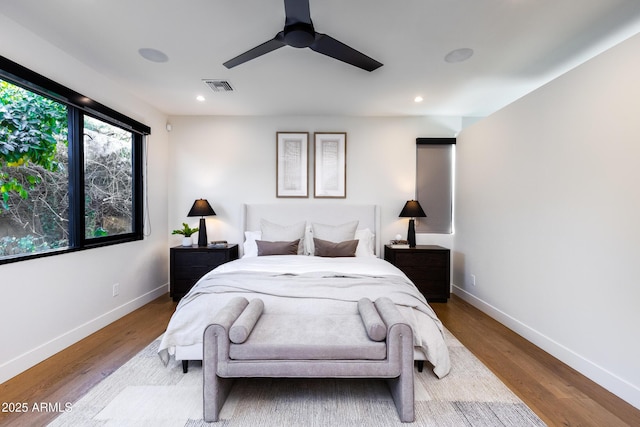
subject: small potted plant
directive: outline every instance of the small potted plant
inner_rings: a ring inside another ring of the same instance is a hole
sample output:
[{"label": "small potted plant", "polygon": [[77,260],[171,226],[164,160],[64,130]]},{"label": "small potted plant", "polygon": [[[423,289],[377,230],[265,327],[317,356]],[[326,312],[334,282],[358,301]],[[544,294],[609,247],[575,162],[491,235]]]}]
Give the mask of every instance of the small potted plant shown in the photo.
[{"label": "small potted plant", "polygon": [[177,229],[172,231],[172,234],[179,234],[184,236],[182,242],[182,246],[192,246],[192,240],[191,236],[199,230],[196,226],[196,228],[192,228],[186,223],[182,223],[183,227],[182,229]]}]

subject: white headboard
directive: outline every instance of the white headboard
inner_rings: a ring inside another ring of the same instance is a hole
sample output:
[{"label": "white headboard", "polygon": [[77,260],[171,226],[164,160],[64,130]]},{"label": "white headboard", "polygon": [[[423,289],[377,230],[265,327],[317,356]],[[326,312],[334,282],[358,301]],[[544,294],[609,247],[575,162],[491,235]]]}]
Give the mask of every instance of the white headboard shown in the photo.
[{"label": "white headboard", "polygon": [[262,219],[283,225],[289,225],[303,221],[314,222],[331,225],[337,225],[357,219],[359,222],[358,229],[369,228],[375,235],[375,249],[377,257],[381,255],[380,236],[380,208],[376,205],[358,205],[338,203],[275,203],[273,204],[244,204],[242,211],[243,231],[257,231],[261,229],[260,223]]}]

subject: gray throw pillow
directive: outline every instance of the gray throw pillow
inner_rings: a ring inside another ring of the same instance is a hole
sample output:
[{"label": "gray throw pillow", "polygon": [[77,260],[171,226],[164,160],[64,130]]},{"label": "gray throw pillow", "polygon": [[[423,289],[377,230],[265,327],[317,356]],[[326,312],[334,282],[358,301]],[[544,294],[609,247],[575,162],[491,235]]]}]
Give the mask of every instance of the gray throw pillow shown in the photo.
[{"label": "gray throw pillow", "polygon": [[320,239],[314,238],[314,255],[322,257],[354,257],[358,244],[358,240],[350,240],[337,243]]},{"label": "gray throw pillow", "polygon": [[298,248],[300,239],[289,242],[281,241],[273,241],[255,240],[258,248],[258,256],[277,255],[298,255]]}]

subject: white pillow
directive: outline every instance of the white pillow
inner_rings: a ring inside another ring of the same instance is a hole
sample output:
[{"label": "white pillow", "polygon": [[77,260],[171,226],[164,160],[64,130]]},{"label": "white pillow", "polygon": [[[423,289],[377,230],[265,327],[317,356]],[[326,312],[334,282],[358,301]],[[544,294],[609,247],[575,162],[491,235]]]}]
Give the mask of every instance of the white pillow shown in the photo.
[{"label": "white pillow", "polygon": [[243,245],[244,252],[243,257],[257,257],[258,251],[256,240],[262,240],[262,235],[261,231],[245,231],[245,241]]},{"label": "white pillow", "polygon": [[[360,221],[356,220],[350,222],[338,225],[331,225],[316,223],[311,223],[311,229],[312,237],[315,238],[332,242],[337,243],[350,240],[354,240],[355,233]],[[314,255],[313,241],[311,238],[307,245],[307,251],[310,255]]]},{"label": "white pillow", "polygon": [[359,241],[358,244],[355,255],[357,257],[375,257],[375,234],[368,228],[364,229],[355,231],[355,239]]},{"label": "white pillow", "polygon": [[300,243],[302,246],[304,250],[304,254],[307,255],[313,255],[314,248],[313,243],[313,237],[312,228],[310,224],[307,224],[305,228],[305,235],[304,240]]},{"label": "white pillow", "polygon": [[312,223],[312,227],[313,237],[337,243],[348,240],[353,240],[359,222],[358,220],[339,225],[329,225],[316,223]]},{"label": "white pillow", "polygon": [[305,227],[306,223],[302,222],[291,225],[284,226],[262,219],[261,222],[261,228],[262,236],[261,240],[270,241],[275,241],[288,242],[300,239],[298,247],[298,254],[304,254],[304,249],[305,245],[304,241],[305,235]]}]

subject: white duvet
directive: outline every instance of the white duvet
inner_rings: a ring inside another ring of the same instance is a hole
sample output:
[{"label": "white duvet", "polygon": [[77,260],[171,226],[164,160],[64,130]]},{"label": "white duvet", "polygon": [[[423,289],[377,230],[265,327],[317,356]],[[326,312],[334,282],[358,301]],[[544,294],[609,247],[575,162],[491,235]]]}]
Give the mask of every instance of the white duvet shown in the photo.
[{"label": "white duvet", "polygon": [[243,296],[248,299],[259,298],[264,301],[265,312],[298,314],[303,315],[357,313],[357,301],[364,297],[374,300],[381,296],[387,296],[394,301],[413,329],[415,346],[434,367],[434,373],[441,378],[450,371],[449,353],[444,340],[442,324],[419,291],[399,269],[384,260],[374,257],[329,258],[293,255],[243,258],[222,265],[203,276],[187,295],[180,301],[163,337],[159,349],[159,354],[165,364],[174,353],[177,347],[201,347],[204,329],[211,323],[215,315],[232,297]]}]

